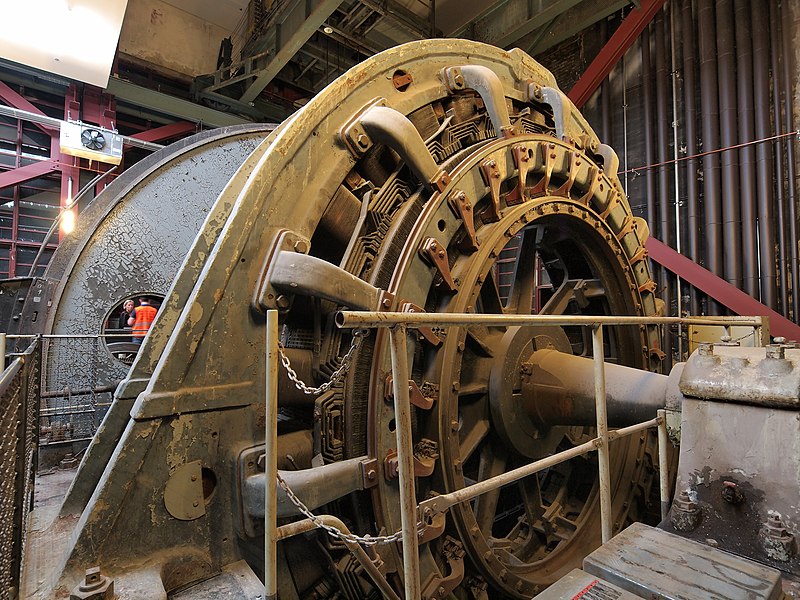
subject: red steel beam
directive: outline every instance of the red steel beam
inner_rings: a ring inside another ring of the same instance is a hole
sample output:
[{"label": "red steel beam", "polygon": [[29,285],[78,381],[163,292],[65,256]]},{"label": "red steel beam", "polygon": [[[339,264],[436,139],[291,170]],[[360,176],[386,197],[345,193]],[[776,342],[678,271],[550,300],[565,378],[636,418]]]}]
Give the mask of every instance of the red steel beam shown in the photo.
[{"label": "red steel beam", "polygon": [[775,311],[764,305],[721,278],[702,267],[655,238],[650,237],[646,243],[646,248],[651,259],[668,269],[682,279],[716,300],[737,314],[745,316],[768,316],[771,335],[784,337],[790,340],[800,340],[800,326],[787,319]]},{"label": "red steel beam", "polygon": [[154,128],[129,136],[140,140],[154,143],[191,133],[195,133],[197,129],[197,124],[185,121],[181,121],[174,123]]},{"label": "red steel beam", "polygon": [[602,83],[616,64],[630,47],[664,4],[666,0],[642,0],[639,8],[634,8],[623,21],[619,27],[598,54],[578,81],[567,95],[579,109],[583,106]]},{"label": "red steel beam", "polygon": [[[0,80],[0,100],[17,109],[34,113],[42,116],[46,116],[43,112],[3,82]],[[59,131],[51,126],[35,123],[36,126],[46,133],[55,137],[59,137]]]},{"label": "red steel beam", "polygon": [[0,174],[0,189],[20,184],[30,180],[38,178],[54,171],[58,171],[60,167],[57,161],[49,160],[45,160],[37,162],[1,173]]}]

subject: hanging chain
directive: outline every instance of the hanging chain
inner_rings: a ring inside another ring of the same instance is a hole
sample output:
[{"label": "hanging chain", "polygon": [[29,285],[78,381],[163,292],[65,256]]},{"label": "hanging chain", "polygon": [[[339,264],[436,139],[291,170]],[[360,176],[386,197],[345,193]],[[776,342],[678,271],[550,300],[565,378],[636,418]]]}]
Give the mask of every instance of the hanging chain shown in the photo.
[{"label": "hanging chain", "polygon": [[369,329],[355,329],[352,333],[353,338],[349,349],[342,359],[341,365],[333,372],[328,381],[317,387],[309,386],[299,378],[296,372],[292,367],[289,359],[285,352],[283,344],[279,340],[278,347],[281,363],[286,370],[289,378],[295,385],[296,388],[308,395],[317,395],[322,394],[341,381],[351,364],[353,356],[360,346],[363,340],[369,333]]},{"label": "hanging chain", "polygon": [[[316,516],[296,495],[281,476],[277,473],[277,482],[284,491],[289,499],[298,509],[301,513],[315,524],[319,528],[323,529],[330,535],[346,543],[350,543],[361,544],[369,546],[388,544],[402,541],[402,530],[387,536],[359,536],[352,534],[347,534],[332,526],[325,524],[323,520]],[[423,529],[423,525],[420,521],[417,525],[418,534]]]}]

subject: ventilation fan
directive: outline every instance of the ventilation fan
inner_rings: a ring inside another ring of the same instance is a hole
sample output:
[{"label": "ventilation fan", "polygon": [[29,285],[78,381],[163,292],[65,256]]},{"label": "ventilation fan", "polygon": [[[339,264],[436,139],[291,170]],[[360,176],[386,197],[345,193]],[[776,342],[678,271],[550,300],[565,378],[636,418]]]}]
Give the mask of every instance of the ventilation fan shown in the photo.
[{"label": "ventilation fan", "polygon": [[105,145],[105,138],[100,130],[88,128],[81,131],[81,142],[83,146],[92,150],[101,150]]},{"label": "ventilation fan", "polygon": [[65,154],[118,165],[122,160],[123,138],[117,132],[98,126],[86,124],[79,121],[66,121],[61,124],[60,139],[61,151]]}]

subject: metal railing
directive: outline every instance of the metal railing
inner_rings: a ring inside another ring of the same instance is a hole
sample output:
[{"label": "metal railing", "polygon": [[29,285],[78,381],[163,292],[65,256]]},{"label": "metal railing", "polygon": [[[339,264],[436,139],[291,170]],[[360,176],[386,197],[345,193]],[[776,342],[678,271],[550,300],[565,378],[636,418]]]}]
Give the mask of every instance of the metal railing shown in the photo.
[{"label": "metal railing", "polygon": [[[41,370],[39,420],[40,445],[70,444],[91,439],[111,403],[114,391],[136,353],[130,351],[130,361],[123,356],[117,356],[114,346],[132,346],[132,344],[115,344],[114,342],[130,342],[131,336],[129,331],[125,333],[81,334],[0,335],[0,347],[8,340],[39,340],[40,347],[45,367]],[[116,375],[110,373],[118,368]]]},{"label": "metal railing", "polygon": [[[38,410],[39,372],[41,365],[41,346],[35,339],[25,351],[11,361],[0,377],[0,549],[0,598],[15,598],[18,592],[21,573],[21,564],[26,540],[27,516],[32,506],[36,459]],[[2,356],[4,368],[5,354],[3,350]]]},{"label": "metal railing", "polygon": [[[610,442],[653,427],[658,427],[659,486],[662,518],[666,518],[669,504],[668,440],[665,409],[657,411],[656,418],[609,432],[607,423],[605,361],[602,330],[607,326],[638,325],[752,325],[759,340],[766,321],[760,317],[662,317],[466,314],[341,311],[337,316],[337,324],[344,329],[385,328],[389,330],[399,475],[404,587],[406,600],[419,600],[421,596],[417,524],[463,502],[592,451],[598,451],[598,464],[602,541],[607,542],[612,536],[611,495],[609,453]],[[479,324],[489,326],[577,325],[591,328],[595,386],[596,437],[585,443],[449,493],[436,496],[417,504],[413,466],[412,420],[408,385],[400,383],[410,379],[406,330],[427,327],[445,328]],[[289,535],[277,526],[277,387],[279,352],[277,311],[267,311],[266,426],[265,434],[266,480],[276,482],[275,486],[268,486],[265,496],[265,591],[268,599],[277,598],[277,541]]]}]

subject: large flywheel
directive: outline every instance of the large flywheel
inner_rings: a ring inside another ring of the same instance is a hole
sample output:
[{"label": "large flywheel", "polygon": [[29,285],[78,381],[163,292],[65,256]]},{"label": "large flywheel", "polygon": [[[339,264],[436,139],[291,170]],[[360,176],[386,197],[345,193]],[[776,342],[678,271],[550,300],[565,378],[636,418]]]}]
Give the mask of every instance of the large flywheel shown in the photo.
[{"label": "large flywheel", "polygon": [[[212,575],[242,557],[258,572],[263,566],[263,508],[249,496],[257,486],[258,455],[263,449],[265,378],[265,310],[279,309],[284,354],[308,387],[328,382],[354,343],[351,334],[334,323],[339,308],[439,312],[601,315],[654,315],[658,309],[643,244],[648,234],[644,220],[633,217],[616,174],[618,160],[556,86],[553,76],[525,54],[459,40],[430,40],[393,48],[357,66],[325,89],[266,140],[248,178],[233,179],[218,199],[232,208],[212,247],[188,256],[178,280],[199,260],[192,291],[167,298],[125,390],[146,359],[153,375],[136,393],[129,422],[80,521],[61,581],[71,581],[90,557],[112,555],[117,566],[169,555],[156,570],[166,592]],[[593,422],[583,411],[546,401],[531,391],[540,374],[530,368],[532,354],[548,349],[572,356],[591,356],[591,343],[579,327],[506,328],[477,325],[446,330],[422,329],[409,340],[415,402],[413,410],[417,500],[453,490],[591,439]],[[600,542],[596,459],[584,456],[458,507],[425,528],[420,548],[421,582],[425,598],[529,598],[573,567]],[[358,535],[391,534],[401,529],[388,335],[372,332],[357,348],[343,378],[319,393],[302,394],[281,370],[278,465],[283,472],[301,471],[296,492],[314,511],[336,514]],[[281,543],[281,597],[377,597],[377,591],[342,546],[321,533],[310,545],[294,539]],[[645,516],[652,477],[652,440],[647,435],[614,443],[611,460],[614,528]],[[656,328],[622,327],[608,331],[604,356],[618,364],[657,371],[660,351]],[[186,465],[201,465],[203,486],[190,518],[175,517],[161,495]],[[381,568],[400,589],[401,547],[378,546]],[[117,548],[137,527],[154,527],[155,534],[123,553]],[[502,261],[511,254],[515,266],[511,286],[501,285]],[[287,523],[299,514],[290,506],[280,516]],[[129,486],[132,476],[155,487]]]}]

